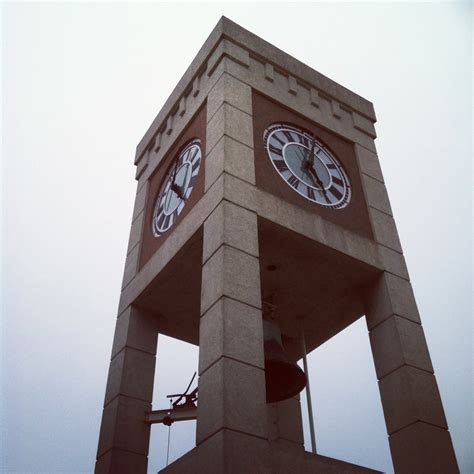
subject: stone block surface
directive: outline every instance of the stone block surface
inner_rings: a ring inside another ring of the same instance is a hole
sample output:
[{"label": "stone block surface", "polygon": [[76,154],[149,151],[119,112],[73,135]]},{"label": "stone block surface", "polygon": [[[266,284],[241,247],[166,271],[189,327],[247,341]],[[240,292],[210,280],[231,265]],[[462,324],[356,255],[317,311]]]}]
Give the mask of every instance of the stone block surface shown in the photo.
[{"label": "stone block surface", "polygon": [[360,171],[365,174],[373,178],[378,180],[383,183],[384,181],[383,176],[378,157],[376,153],[358,144],[355,144],[355,150],[359,166]]},{"label": "stone block surface", "polygon": [[250,184],[229,174],[225,173],[224,176],[224,198],[240,206],[253,211],[258,212],[260,196],[267,194],[260,191],[257,187]]},{"label": "stone block surface", "polygon": [[146,170],[147,170],[149,163],[150,154],[150,150],[146,150],[136,164],[136,169],[135,178],[141,185],[140,181],[140,177],[144,176]]},{"label": "stone block surface", "polygon": [[221,76],[210,92],[207,99],[207,120],[210,121],[216,112],[222,105],[224,102],[229,104],[238,109],[251,115],[252,113],[252,92],[250,86],[228,74],[224,73]]},{"label": "stone block surface", "polygon": [[137,272],[139,258],[140,252],[140,245],[136,245],[128,254],[126,260],[122,282],[122,289],[126,287],[132,280],[135,276]]},{"label": "stone block surface", "polygon": [[143,210],[135,219],[132,223],[129,240],[128,246],[127,253],[130,253],[135,246],[139,243],[141,238],[144,220],[145,213]]},{"label": "stone block surface", "polygon": [[362,181],[364,188],[366,199],[368,205],[385,213],[391,216],[393,215],[388,196],[385,186],[382,182],[363,173],[362,174]]},{"label": "stone block surface", "polygon": [[375,139],[376,137],[376,133],[374,125],[372,121],[361,115],[356,112],[352,113],[354,128],[362,131],[370,136]]},{"label": "stone block surface", "polygon": [[434,375],[419,369],[408,366],[402,366],[379,381],[379,386],[387,430],[390,434],[418,421],[423,421],[447,429],[447,425],[438,389]]},{"label": "stone block surface", "polygon": [[95,468],[95,474],[129,474],[146,473],[147,470],[148,460],[147,456],[142,454],[138,454],[131,452],[118,449],[111,449],[98,459]]},{"label": "stone block surface", "polygon": [[116,355],[110,364],[109,373],[104,404],[106,405],[119,395],[131,397],[148,402],[152,400],[153,387],[155,363],[155,355],[131,348],[126,347]]},{"label": "stone block surface", "polygon": [[380,260],[383,266],[384,270],[402,278],[409,280],[409,275],[406,263],[403,255],[400,253],[382,245],[378,245],[378,249]]},{"label": "stone block surface", "polygon": [[394,219],[389,215],[369,206],[369,214],[372,225],[375,241],[396,251],[402,253],[402,249]]},{"label": "stone block surface", "polygon": [[199,395],[197,433],[197,445],[220,430],[226,428],[266,439],[265,373],[263,369],[252,366],[225,357],[218,360],[199,377]]},{"label": "stone block surface", "polygon": [[[228,58],[224,61],[227,72],[242,81],[250,85],[254,90],[274,99],[288,108],[292,109],[353,142],[358,143],[366,148],[375,152],[375,148],[373,138],[374,132],[354,126],[353,115],[348,108],[343,105],[344,101],[337,101],[340,105],[338,113],[340,117],[333,116],[330,96],[335,97],[331,94],[327,94],[315,84],[314,89],[319,91],[319,104],[315,106],[309,87],[289,70],[287,74],[279,68],[274,68],[272,81],[265,76],[265,65],[256,58],[250,57],[250,67],[245,67]],[[290,91],[289,79],[292,75],[296,80],[296,85],[294,81]]]},{"label": "stone block surface", "polygon": [[208,310],[201,318],[200,327],[199,373],[203,374],[210,366],[222,357],[227,357],[259,367],[264,370],[262,317],[261,311],[251,306],[223,297]]},{"label": "stone block surface", "polygon": [[273,474],[294,474],[292,473],[305,474],[319,473],[328,474],[374,474],[380,472],[371,469],[324,456],[318,455],[305,451],[295,444],[279,440],[275,442],[270,442],[271,450],[271,457],[272,463],[270,472]]},{"label": "stone block surface", "polygon": [[207,68],[207,74],[211,75],[225,57],[229,58],[236,63],[246,68],[249,66],[249,51],[232,41],[226,38],[222,38],[219,42],[208,61]]},{"label": "stone block surface", "polygon": [[151,410],[151,404],[146,402],[122,396],[119,396],[104,408],[100,433],[98,451],[97,457],[99,458],[107,451],[114,448],[124,450],[138,454],[147,455],[148,453],[150,432],[150,425],[144,422],[146,413]]},{"label": "stone block surface", "polygon": [[134,348],[152,354],[156,354],[158,331],[157,333],[157,322],[154,316],[148,312],[138,309],[130,305],[125,311],[120,314],[117,320],[112,350],[112,358],[125,347]]},{"label": "stone block surface", "polygon": [[458,474],[459,470],[456,459],[449,431],[444,429],[421,422],[417,422],[391,435],[389,441],[396,474]]},{"label": "stone block surface", "polygon": [[224,171],[251,184],[255,184],[255,173],[254,154],[253,149],[231,138],[224,135],[218,142],[208,155],[205,162],[206,169],[205,182],[206,191]]},{"label": "stone block surface", "polygon": [[141,212],[145,209],[146,201],[148,193],[149,186],[148,185],[148,180],[143,186],[139,187],[137,185],[137,192],[135,200],[134,209],[133,211],[132,222],[136,219]]},{"label": "stone block surface", "polygon": [[374,328],[370,333],[370,340],[377,376],[380,379],[396,369],[404,365],[410,365],[424,370],[428,372],[433,372],[433,368],[431,362],[422,326],[418,324],[397,316],[393,316]]},{"label": "stone block surface", "polygon": [[252,116],[226,103],[224,103],[217,111],[207,125],[206,152],[209,153],[224,135],[234,139],[243,144],[253,148],[253,137]]},{"label": "stone block surface", "polygon": [[193,474],[197,473],[214,474],[230,473],[235,474],[308,474],[312,473],[335,474],[381,474],[378,471],[324,456],[309,453],[296,444],[281,440],[270,442],[228,430],[221,430],[194,449],[161,471],[160,474]]},{"label": "stone block surface", "polygon": [[224,452],[225,472],[231,474],[254,473],[271,474],[270,455],[268,448],[268,441],[245,435],[241,433],[225,430],[223,434],[224,438]]},{"label": "stone block surface", "polygon": [[412,288],[410,282],[387,272],[383,272],[380,276],[368,289],[366,293],[366,318],[369,331],[377,325],[394,315],[398,315],[417,323],[421,322]]},{"label": "stone block surface", "polygon": [[267,403],[267,436],[269,441],[274,441],[278,439],[278,416],[276,404],[272,403],[271,404]]},{"label": "stone block surface", "polygon": [[206,218],[219,203],[223,200],[224,186],[224,180],[222,175],[213,185],[197,204],[193,207],[183,220],[177,225],[173,231],[173,238],[165,241],[161,247],[157,250],[132,281],[121,293],[119,305],[119,312],[124,311],[128,306],[132,304],[143,291],[153,280],[156,276],[172,259],[185,244],[199,229]]},{"label": "stone block surface", "polygon": [[219,206],[215,209],[205,222],[204,227],[203,262],[205,262],[221,245],[226,244],[252,255],[258,257],[257,214],[227,201],[222,201]]},{"label": "stone block surface", "polygon": [[202,275],[201,300],[201,314],[203,314],[219,299],[223,296],[227,296],[247,304],[257,307],[261,307],[260,281],[259,272],[259,263],[257,258],[226,245],[223,245],[213,254],[203,266]]},{"label": "stone block surface", "polygon": [[367,263],[377,268],[382,268],[376,244],[371,240],[349,231],[307,211],[259,189],[231,175],[224,174],[224,198],[238,205],[255,212],[260,216],[301,234],[330,247]]},{"label": "stone block surface", "polygon": [[225,429],[219,431],[182,458],[179,463],[175,463],[161,471],[160,474],[193,474],[197,473],[214,474],[241,474],[248,473],[271,474],[268,441]]},{"label": "stone block surface", "polygon": [[303,447],[304,443],[303,429],[302,420],[300,400],[295,398],[291,398],[271,405],[275,405],[276,410],[277,422],[278,438],[295,443]]}]

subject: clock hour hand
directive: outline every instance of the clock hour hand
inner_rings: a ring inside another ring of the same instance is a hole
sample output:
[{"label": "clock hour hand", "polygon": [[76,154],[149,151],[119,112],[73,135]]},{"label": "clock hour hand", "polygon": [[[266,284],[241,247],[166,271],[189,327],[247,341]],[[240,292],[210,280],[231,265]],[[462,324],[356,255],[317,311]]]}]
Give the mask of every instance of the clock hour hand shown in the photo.
[{"label": "clock hour hand", "polygon": [[174,172],[173,173],[173,177],[171,187],[170,187],[173,192],[175,192],[180,199],[184,200],[184,193],[182,188],[176,182],[177,171],[178,167],[178,162],[175,166]]},{"label": "clock hour hand", "polygon": [[301,164],[301,171],[310,178],[311,178],[311,181],[316,185],[318,185],[318,183],[315,179],[312,173],[309,172],[310,168],[312,168],[312,166],[310,162],[308,160],[304,159]]},{"label": "clock hour hand", "polygon": [[327,201],[327,193],[323,183],[319,177],[315,170],[311,164],[309,164],[309,167],[307,164],[307,169],[311,174],[311,175],[315,177],[317,183],[320,188],[326,199]]},{"label": "clock hour hand", "polygon": [[180,199],[184,199],[184,194],[182,189],[174,180],[173,183],[171,185],[171,190],[177,194],[177,195]]}]

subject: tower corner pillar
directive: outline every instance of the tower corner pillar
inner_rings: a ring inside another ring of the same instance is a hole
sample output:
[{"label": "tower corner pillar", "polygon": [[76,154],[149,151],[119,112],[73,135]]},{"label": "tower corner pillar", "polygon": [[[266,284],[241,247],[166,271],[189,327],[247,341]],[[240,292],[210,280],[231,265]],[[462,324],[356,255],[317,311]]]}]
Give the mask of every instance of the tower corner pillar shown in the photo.
[{"label": "tower corner pillar", "polygon": [[145,422],[146,413],[151,410],[157,340],[158,335],[153,316],[130,305],[119,316],[117,320],[108,377],[100,432],[95,474],[131,474],[146,473],[147,469],[150,432],[150,425]]},{"label": "tower corner pillar", "polygon": [[384,271],[367,290],[365,297],[366,307],[366,318],[384,414],[395,473],[433,473],[454,474],[459,472],[453,447],[421,322],[410,282],[403,278]]}]

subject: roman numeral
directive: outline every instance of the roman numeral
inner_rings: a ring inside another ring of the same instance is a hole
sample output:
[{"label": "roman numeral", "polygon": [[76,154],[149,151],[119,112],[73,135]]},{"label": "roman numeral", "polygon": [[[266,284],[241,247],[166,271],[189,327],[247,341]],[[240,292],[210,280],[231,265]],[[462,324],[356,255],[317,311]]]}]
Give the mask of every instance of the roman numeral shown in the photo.
[{"label": "roman numeral", "polygon": [[188,152],[188,154],[186,158],[186,161],[192,162],[194,159],[197,153],[197,149],[193,147]]},{"label": "roman numeral", "polygon": [[304,146],[306,147],[310,147],[310,143],[309,139],[306,136],[299,134],[296,136],[298,137],[298,141]]},{"label": "roman numeral", "polygon": [[193,187],[197,179],[197,176],[195,175],[193,175],[190,180],[188,186],[187,190],[188,189]]},{"label": "roman numeral", "polygon": [[337,184],[343,188],[344,188],[344,182],[340,179],[336,177],[334,177],[332,178],[333,182]]},{"label": "roman numeral", "polygon": [[307,187],[307,197],[312,200],[315,200],[316,198],[314,191],[311,187]]},{"label": "roman numeral", "polygon": [[338,189],[333,186],[327,190],[338,200],[340,200],[343,196],[343,194],[337,190]]},{"label": "roman numeral", "polygon": [[281,132],[276,132],[276,133],[272,135],[272,139],[278,140],[277,141],[281,144],[279,145],[283,146],[285,145],[285,141],[281,140],[277,134]]},{"label": "roman numeral", "polygon": [[291,131],[286,130],[282,130],[283,135],[284,134],[288,141],[292,142],[297,141],[294,137],[294,136]]},{"label": "roman numeral", "polygon": [[277,147],[270,143],[269,146],[269,151],[279,156],[281,156],[282,152],[282,149]]},{"label": "roman numeral", "polygon": [[161,213],[158,217],[157,224],[157,226],[160,230],[162,227],[162,225],[165,218],[165,214],[163,213]]},{"label": "roman numeral", "polygon": [[331,163],[330,163],[326,165],[328,169],[337,169],[337,166]]},{"label": "roman numeral", "polygon": [[275,165],[278,171],[283,172],[287,170],[288,170],[287,166],[284,160],[273,160],[273,162]]},{"label": "roman numeral", "polygon": [[327,192],[320,192],[320,193],[324,199],[326,203],[330,204],[331,202],[331,201],[327,195]]},{"label": "roman numeral", "polygon": [[198,168],[200,164],[200,160],[195,161],[192,165],[192,170],[193,172]]},{"label": "roman numeral", "polygon": [[293,175],[291,175],[288,180],[287,182],[295,189],[297,189],[300,183],[300,181]]}]

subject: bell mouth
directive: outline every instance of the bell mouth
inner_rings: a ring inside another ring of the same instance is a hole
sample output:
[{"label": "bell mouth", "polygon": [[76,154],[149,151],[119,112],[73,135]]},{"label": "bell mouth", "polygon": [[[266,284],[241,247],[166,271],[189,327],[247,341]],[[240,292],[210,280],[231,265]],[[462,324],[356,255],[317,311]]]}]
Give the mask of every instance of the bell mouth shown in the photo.
[{"label": "bell mouth", "polygon": [[265,343],[265,354],[272,354],[274,357],[265,358],[266,399],[267,403],[272,403],[284,400],[293,397],[303,390],[306,385],[306,376],[299,366],[275,355],[279,353],[274,349],[278,349],[278,345],[273,341],[269,341]]}]

